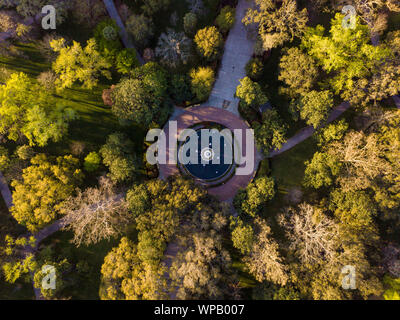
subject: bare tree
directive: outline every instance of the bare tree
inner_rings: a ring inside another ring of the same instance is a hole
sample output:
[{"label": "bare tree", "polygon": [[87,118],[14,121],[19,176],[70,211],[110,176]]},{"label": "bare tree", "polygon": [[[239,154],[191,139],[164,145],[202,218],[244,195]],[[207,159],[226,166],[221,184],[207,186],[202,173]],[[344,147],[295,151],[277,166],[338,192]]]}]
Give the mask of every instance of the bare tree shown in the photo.
[{"label": "bare tree", "polygon": [[77,196],[69,198],[65,203],[62,211],[67,214],[63,219],[63,225],[65,229],[71,230],[75,233],[72,242],[79,246],[83,244],[88,245],[96,243],[104,239],[108,239],[122,233],[127,223],[131,222],[131,218],[126,205],[123,195],[115,193],[114,186],[109,178],[101,177],[99,180],[99,187],[95,188],[89,188],[82,192],[80,190]]},{"label": "bare tree", "polygon": [[357,132],[353,131],[348,133],[345,137],[343,141],[336,141],[331,144],[329,148],[328,153],[339,159],[343,164],[343,168],[342,173],[338,179],[342,187],[345,191],[352,190],[359,190],[368,188],[371,184],[372,180],[391,171],[391,165],[383,158],[384,152],[384,146],[380,144],[378,135],[374,134],[367,135],[362,132]]},{"label": "bare tree", "polygon": [[288,280],[287,267],[285,266],[278,250],[278,243],[272,238],[271,229],[260,217],[256,217],[254,221],[254,225],[256,233],[256,237],[249,255],[243,259],[251,274],[260,282],[266,280],[282,285],[285,285]]},{"label": "bare tree", "polygon": [[338,241],[339,233],[338,227],[334,221],[325,216],[321,210],[308,204],[304,203],[299,205],[297,209],[293,208],[287,208],[285,212],[278,217],[279,224],[285,229],[287,238],[290,240],[289,248],[297,254],[301,262],[307,264],[312,264],[320,262],[321,260],[330,261],[334,259]]}]

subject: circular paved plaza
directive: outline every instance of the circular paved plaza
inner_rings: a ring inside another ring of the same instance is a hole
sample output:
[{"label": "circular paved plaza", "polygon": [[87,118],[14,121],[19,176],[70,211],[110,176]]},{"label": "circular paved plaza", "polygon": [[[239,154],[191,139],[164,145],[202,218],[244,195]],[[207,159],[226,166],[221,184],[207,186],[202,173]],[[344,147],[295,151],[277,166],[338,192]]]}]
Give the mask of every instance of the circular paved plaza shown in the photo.
[{"label": "circular paved plaza", "polygon": [[[198,106],[186,109],[177,108],[175,115],[171,118],[163,130],[166,136],[167,147],[166,150],[167,164],[159,164],[160,178],[164,179],[170,176],[180,173],[177,163],[173,163],[169,164],[168,160],[172,159],[176,159],[177,151],[176,144],[169,146],[169,140],[173,138],[176,142],[184,129],[191,128],[198,124],[210,122],[219,124],[233,131],[236,129],[242,130],[242,140],[241,144],[242,156],[244,156],[246,151],[246,130],[250,129],[248,125],[241,119],[237,116],[230,112],[219,108],[204,106]],[[244,163],[236,166],[236,169],[230,179],[216,186],[208,186],[208,192],[222,201],[231,201],[240,188],[245,188],[253,179],[259,163],[262,157],[254,145],[254,156],[250,165],[253,169],[248,174],[238,175],[237,170],[246,166],[249,167],[249,164]],[[176,121],[177,128],[175,137],[170,137],[169,128],[171,121]]]}]

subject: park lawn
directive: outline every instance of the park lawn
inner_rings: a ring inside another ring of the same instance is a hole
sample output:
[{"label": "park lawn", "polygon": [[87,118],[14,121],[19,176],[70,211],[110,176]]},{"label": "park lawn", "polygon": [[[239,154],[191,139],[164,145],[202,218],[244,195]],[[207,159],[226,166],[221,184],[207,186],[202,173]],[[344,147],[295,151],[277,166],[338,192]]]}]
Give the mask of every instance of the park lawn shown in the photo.
[{"label": "park lawn", "polygon": [[[76,83],[72,88],[66,89],[59,94],[55,94],[56,103],[71,108],[75,110],[79,118],[71,122],[68,133],[64,140],[58,143],[50,143],[46,148],[46,152],[54,154],[62,154],[69,153],[69,144],[73,141],[81,141],[85,143],[87,151],[96,149],[104,143],[108,135],[116,131],[124,131],[135,143],[140,153],[142,150],[142,146],[145,133],[145,129],[136,126],[124,127],[120,126],[117,119],[112,113],[110,107],[103,104],[102,97],[102,91],[110,86],[112,82],[106,79],[100,79],[99,85],[91,90],[85,89]],[[17,48],[25,54],[27,58],[21,57],[6,57],[0,56],[0,65],[12,71],[20,72],[24,72],[34,81],[40,73],[51,69],[51,65],[45,61],[34,44],[16,44]]]},{"label": "park lawn", "polygon": [[[276,193],[274,198],[268,203],[263,212],[264,217],[268,218],[276,216],[282,208],[288,205],[286,197],[290,189],[296,187],[301,188],[304,193],[307,191],[302,188],[302,182],[304,177],[305,165],[305,161],[311,160],[314,154],[317,150],[317,145],[316,140],[312,137],[311,137],[297,145],[291,149],[271,159],[267,159],[262,161],[270,161],[271,175],[275,180],[276,186]],[[305,198],[307,194],[303,194]]]},{"label": "park lawn", "polygon": [[[71,274],[71,278],[66,274],[66,280],[75,279],[62,291],[62,296],[70,298],[74,300],[79,300],[83,299],[88,300],[98,300],[101,277],[101,267],[108,252],[119,244],[119,239],[113,239],[109,241],[104,240],[94,245],[77,247],[69,241],[72,239],[73,235],[71,231],[58,231],[46,239],[40,245],[44,247],[50,246],[53,250],[54,256],[60,259],[66,258],[68,262],[75,266],[79,261],[87,262],[89,269],[77,277],[76,274]],[[70,272],[73,273],[77,273],[76,268]]]}]

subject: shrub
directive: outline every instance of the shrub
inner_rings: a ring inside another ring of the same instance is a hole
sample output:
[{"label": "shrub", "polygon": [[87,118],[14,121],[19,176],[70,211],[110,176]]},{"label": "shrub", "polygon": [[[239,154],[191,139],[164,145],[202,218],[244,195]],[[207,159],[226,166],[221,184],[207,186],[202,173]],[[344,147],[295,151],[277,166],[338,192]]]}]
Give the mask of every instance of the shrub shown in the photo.
[{"label": "shrub", "polygon": [[216,27],[212,26],[213,27],[208,27],[201,29],[196,33],[195,38],[195,44],[196,42],[198,52],[205,58],[210,61],[216,60],[220,56],[223,44],[223,40],[222,36]]},{"label": "shrub", "polygon": [[216,19],[216,23],[222,33],[224,33],[228,32],[235,22],[235,8],[233,8],[229,6],[224,6],[219,14]]},{"label": "shrub", "polygon": [[205,101],[210,95],[215,78],[214,75],[214,71],[209,67],[199,67],[198,69],[194,69],[190,72],[191,82],[191,86],[193,94],[195,94],[198,100]]},{"label": "shrub", "polygon": [[123,74],[128,74],[131,70],[132,69],[139,66],[139,62],[136,55],[136,51],[134,49],[128,48],[130,49],[124,49],[117,54],[116,61],[116,67],[117,71]]},{"label": "shrub", "polygon": [[252,58],[246,65],[246,75],[252,79],[252,80],[256,81],[260,79],[262,75],[263,71],[263,65],[262,61],[258,58]]},{"label": "shrub", "polygon": [[85,157],[84,162],[84,169],[88,172],[93,172],[97,170],[98,170],[99,167],[101,162],[101,158],[97,152],[91,152]]}]

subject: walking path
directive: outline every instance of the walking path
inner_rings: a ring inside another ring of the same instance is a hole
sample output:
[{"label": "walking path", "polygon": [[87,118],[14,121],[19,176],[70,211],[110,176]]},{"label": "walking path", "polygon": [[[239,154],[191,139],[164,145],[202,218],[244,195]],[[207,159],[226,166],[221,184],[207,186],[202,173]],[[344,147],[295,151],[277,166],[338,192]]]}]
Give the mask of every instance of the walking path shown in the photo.
[{"label": "walking path", "polygon": [[[298,133],[294,136],[289,139],[279,150],[273,150],[269,153],[268,158],[272,158],[292,148],[303,141],[312,136],[316,132],[312,125],[303,129]],[[345,112],[350,106],[350,103],[344,102],[334,109],[333,110],[328,118],[327,123],[332,122]]]},{"label": "walking path", "polygon": [[230,31],[227,39],[225,43],[224,53],[217,79],[214,86],[208,101],[204,105],[220,108],[224,108],[224,100],[226,105],[229,104],[225,109],[239,116],[238,107],[239,99],[235,97],[236,88],[239,84],[239,79],[246,77],[245,66],[252,56],[255,42],[255,39],[249,39],[247,35],[248,34],[246,29],[242,22],[242,20],[248,8],[251,6],[252,2],[244,0],[239,0],[236,10],[236,20],[234,26]]},{"label": "walking path", "polygon": [[128,33],[116,8],[113,0],[103,0],[105,6],[111,18],[116,22],[119,29],[120,36],[126,48],[128,48],[135,49],[137,58],[141,64],[144,64],[144,61],[137,49],[135,47]]}]

